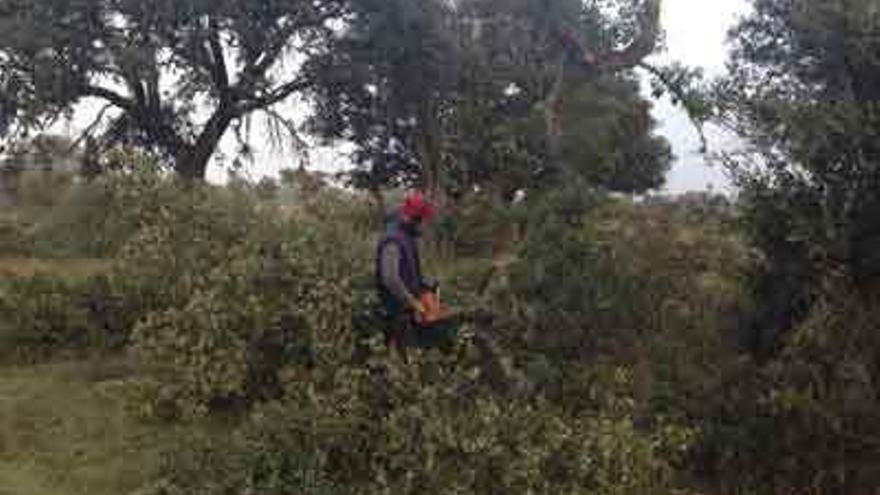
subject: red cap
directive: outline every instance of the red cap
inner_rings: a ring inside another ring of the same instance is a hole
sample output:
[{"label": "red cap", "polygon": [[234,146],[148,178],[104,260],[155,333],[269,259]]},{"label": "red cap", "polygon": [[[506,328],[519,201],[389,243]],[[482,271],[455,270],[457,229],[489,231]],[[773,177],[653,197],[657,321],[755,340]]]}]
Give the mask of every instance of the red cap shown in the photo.
[{"label": "red cap", "polygon": [[420,192],[414,191],[405,196],[401,209],[401,213],[404,220],[409,221],[428,221],[435,214],[435,208]]}]

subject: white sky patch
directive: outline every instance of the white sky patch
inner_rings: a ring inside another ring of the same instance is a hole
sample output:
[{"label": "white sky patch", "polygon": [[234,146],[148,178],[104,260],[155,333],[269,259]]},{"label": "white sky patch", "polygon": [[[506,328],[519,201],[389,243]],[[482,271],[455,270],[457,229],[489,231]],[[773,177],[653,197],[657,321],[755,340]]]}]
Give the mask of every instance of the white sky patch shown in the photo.
[{"label": "white sky patch", "polygon": [[[688,66],[703,68],[708,78],[720,76],[723,72],[728,52],[727,33],[744,14],[748,13],[750,6],[746,0],[665,0],[663,4],[662,21],[666,36],[666,52],[652,58],[652,63],[667,63],[675,60]],[[700,151],[701,143],[697,132],[683,110],[673,106],[668,97],[655,102],[653,114],[660,123],[658,133],[666,137],[672,145],[676,160],[667,179],[666,192],[677,193],[692,191],[714,190],[719,192],[731,190],[730,182],[721,168],[709,166]],[[706,130],[710,150],[731,149],[737,140],[710,126]]]}]

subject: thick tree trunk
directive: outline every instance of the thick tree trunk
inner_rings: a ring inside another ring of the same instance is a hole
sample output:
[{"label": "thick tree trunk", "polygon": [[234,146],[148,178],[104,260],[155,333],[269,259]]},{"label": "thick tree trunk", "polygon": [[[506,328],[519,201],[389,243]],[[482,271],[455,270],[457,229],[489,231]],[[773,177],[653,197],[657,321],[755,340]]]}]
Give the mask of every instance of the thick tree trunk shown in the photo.
[{"label": "thick tree trunk", "polygon": [[228,107],[221,105],[211,117],[194,145],[186,147],[175,155],[175,170],[180,177],[188,181],[204,181],[210,160],[216,151],[221,139],[234,119],[234,114]]},{"label": "thick tree trunk", "polygon": [[182,152],[178,154],[175,160],[175,172],[183,179],[189,181],[203,181],[206,176],[207,168],[219,142],[219,139],[212,143],[203,143],[200,145],[186,147]]}]

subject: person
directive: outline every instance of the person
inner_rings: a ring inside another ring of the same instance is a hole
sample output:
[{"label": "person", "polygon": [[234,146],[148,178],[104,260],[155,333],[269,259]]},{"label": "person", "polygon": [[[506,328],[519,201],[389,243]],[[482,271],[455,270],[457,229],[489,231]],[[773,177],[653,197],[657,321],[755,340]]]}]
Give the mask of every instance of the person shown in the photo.
[{"label": "person", "polygon": [[436,291],[436,283],[423,276],[418,242],[425,226],[435,214],[435,207],[419,192],[412,192],[406,195],[398,211],[387,221],[385,233],[379,242],[377,250],[377,283],[385,321],[385,333],[386,345],[405,355],[405,348],[413,344],[416,338],[417,321],[427,312],[420,299],[424,291]]}]

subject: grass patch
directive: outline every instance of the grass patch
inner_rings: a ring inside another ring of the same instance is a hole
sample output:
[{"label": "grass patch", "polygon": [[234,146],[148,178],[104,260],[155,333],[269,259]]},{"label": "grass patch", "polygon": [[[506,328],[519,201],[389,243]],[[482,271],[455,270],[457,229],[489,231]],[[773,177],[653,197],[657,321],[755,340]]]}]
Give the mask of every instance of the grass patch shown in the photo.
[{"label": "grass patch", "polygon": [[53,275],[68,279],[82,279],[105,272],[111,264],[109,260],[93,259],[55,259],[12,257],[0,258],[0,277],[32,277],[38,274],[46,274]]},{"label": "grass patch", "polygon": [[173,428],[144,424],[128,412],[122,400],[110,384],[129,373],[124,362],[89,361],[46,365],[33,367],[0,369],[0,495],[118,495],[128,493],[142,486],[158,466],[161,447],[174,439]]}]

